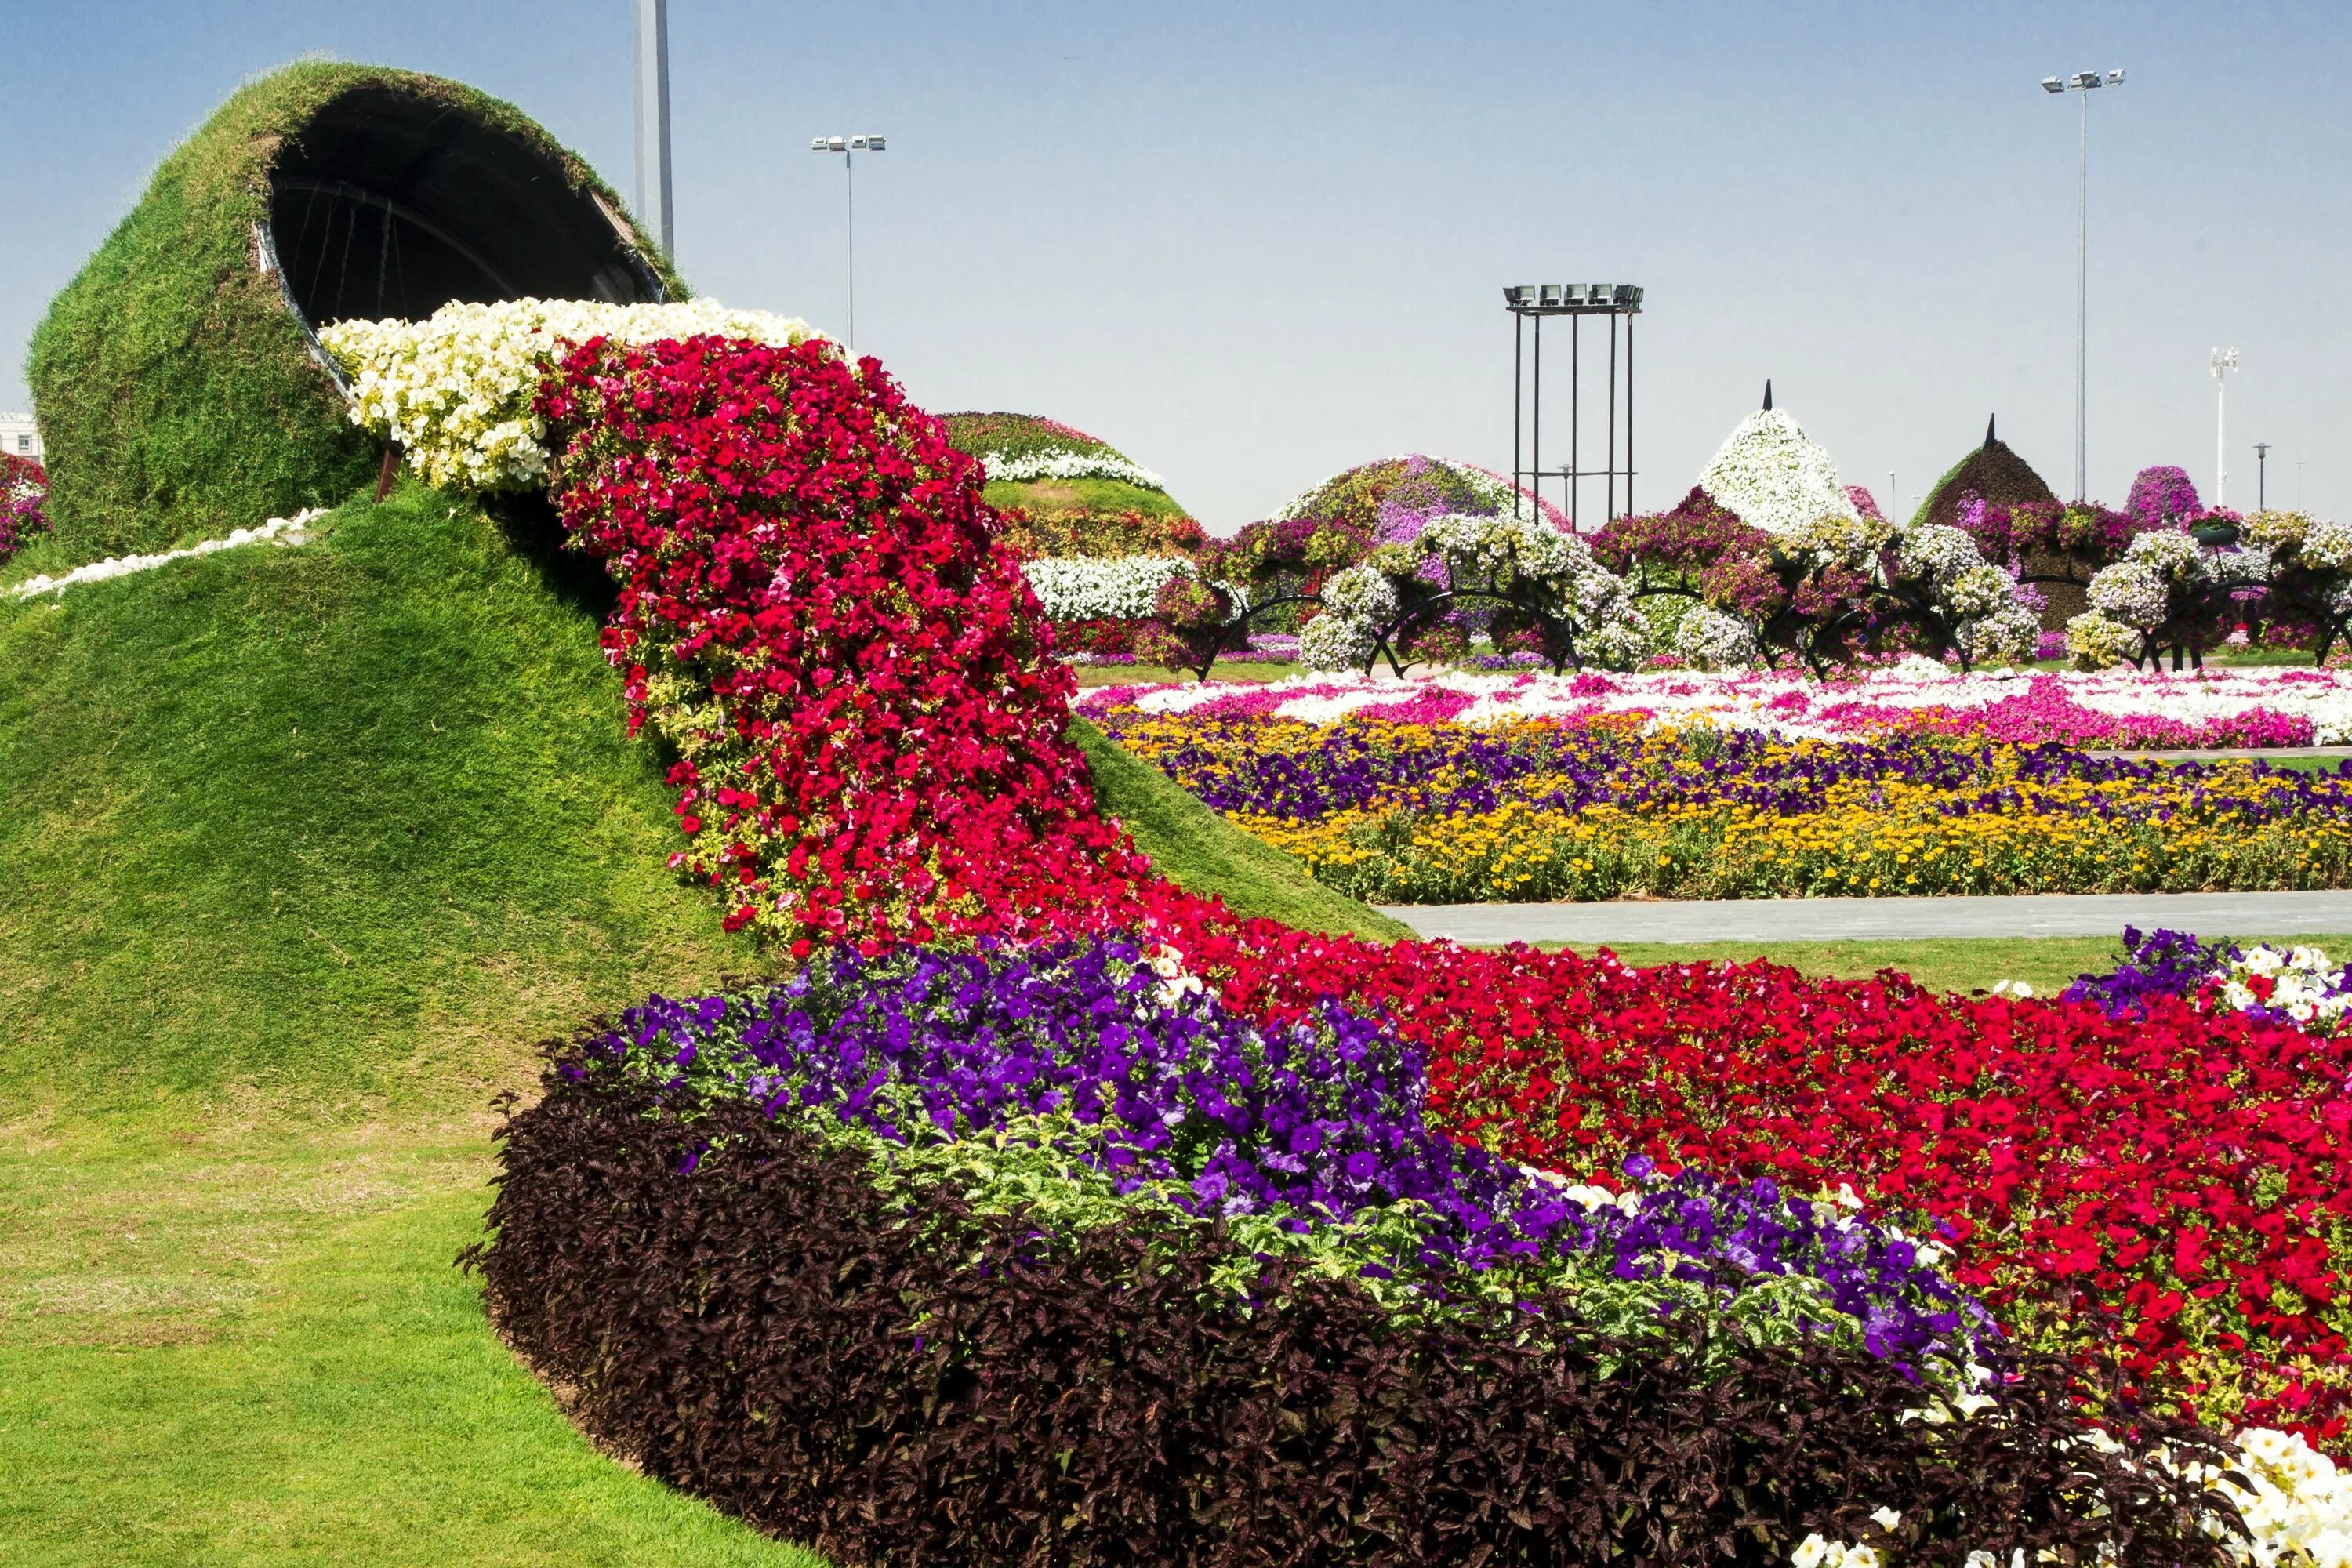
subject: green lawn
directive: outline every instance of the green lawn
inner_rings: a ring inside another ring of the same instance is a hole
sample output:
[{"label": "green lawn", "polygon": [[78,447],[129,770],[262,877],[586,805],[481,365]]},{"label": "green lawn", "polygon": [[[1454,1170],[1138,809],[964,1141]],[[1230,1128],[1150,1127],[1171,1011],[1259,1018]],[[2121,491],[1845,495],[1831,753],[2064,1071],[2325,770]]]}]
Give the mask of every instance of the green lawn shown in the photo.
[{"label": "green lawn", "polygon": [[26,1564],[667,1564],[815,1565],[814,1555],[775,1542],[593,1452],[484,1326],[478,1288],[451,1260],[478,1232],[489,1166],[487,1127],[372,1122],[321,1131],[266,1118],[257,1124],[154,1141],[113,1120],[58,1138],[12,1136],[0,1150],[0,1294],[9,1302],[0,1336],[0,1560]]},{"label": "green lawn", "polygon": [[298,551],[257,546],[0,610],[0,1561],[49,1563],[787,1563],[811,1561],[592,1453],[487,1330],[475,1284],[451,1266],[488,1205],[489,1097],[534,1081],[533,1042],[646,992],[757,966],[664,868],[667,798],[650,755],[623,737],[617,682],[597,653],[593,576],[425,489],[404,487],[388,506],[344,508],[328,539]]},{"label": "green lawn", "polygon": [[[1933,939],[1768,943],[1612,943],[1610,949],[1626,963],[1637,965],[1720,960],[1742,962],[1762,957],[1819,975],[1860,978],[1885,969],[1897,969],[1933,989],[1964,992],[1990,988],[2000,980],[2026,981],[2039,995],[2052,995],[2080,973],[2111,971],[2121,948],[2120,933],[2112,938]],[[2255,935],[2238,940],[2320,945],[2339,960],[2352,958],[2352,935],[2269,937]]]}]

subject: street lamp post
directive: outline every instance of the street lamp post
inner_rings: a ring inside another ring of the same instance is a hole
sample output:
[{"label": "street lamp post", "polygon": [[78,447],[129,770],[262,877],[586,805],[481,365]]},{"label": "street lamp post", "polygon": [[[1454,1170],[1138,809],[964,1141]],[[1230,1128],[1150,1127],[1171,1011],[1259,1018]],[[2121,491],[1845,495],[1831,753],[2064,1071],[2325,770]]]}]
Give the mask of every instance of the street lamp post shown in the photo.
[{"label": "street lamp post", "polygon": [[2081,93],[2080,159],[2078,174],[2078,250],[2074,477],[2074,499],[2079,501],[2086,497],[2085,457],[2087,256],[2087,117],[2088,93],[2103,85],[2118,86],[2125,82],[2126,72],[2118,67],[2105,73],[2084,71],[2066,77],[2051,76],[2040,82],[2046,93],[2058,94],[2072,90]]},{"label": "street lamp post", "polygon": [[811,151],[821,153],[838,152],[844,156],[845,181],[845,258],[846,333],[844,346],[854,348],[856,341],[854,273],[854,171],[851,161],[856,151],[882,152],[886,147],[886,138],[878,133],[849,136],[812,137]]},{"label": "street lamp post", "polygon": [[635,111],[636,190],[638,216],[646,223],[665,253],[674,257],[673,205],[667,16],[667,0],[635,0],[633,37],[635,70]]},{"label": "street lamp post", "polygon": [[2238,368],[2239,357],[2236,350],[2216,348],[2210,353],[2210,368],[2217,387],[2217,459],[2213,505],[2218,510],[2226,507],[2226,391],[2225,375]]},{"label": "street lamp post", "polygon": [[2258,512],[2266,510],[2266,459],[2270,443],[2256,443],[2255,447],[2258,458]]}]

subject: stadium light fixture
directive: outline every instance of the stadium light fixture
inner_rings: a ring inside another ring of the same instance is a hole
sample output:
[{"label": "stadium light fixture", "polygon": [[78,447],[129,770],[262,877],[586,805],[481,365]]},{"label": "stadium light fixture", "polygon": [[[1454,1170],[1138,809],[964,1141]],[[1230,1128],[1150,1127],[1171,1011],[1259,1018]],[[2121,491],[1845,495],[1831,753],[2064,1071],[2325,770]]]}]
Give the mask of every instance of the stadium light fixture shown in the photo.
[{"label": "stadium light fixture", "polygon": [[2078,239],[2074,475],[2074,499],[2079,501],[2086,497],[2087,211],[2087,116],[2088,92],[2104,85],[2119,86],[2125,82],[2125,69],[2116,67],[2102,76],[2098,71],[2080,71],[2062,79],[2058,76],[2044,77],[2040,84],[2047,93],[2059,94],[2070,89],[2082,92],[2079,137],[2078,187]]},{"label": "stadium light fixture", "polygon": [[843,346],[851,348],[856,342],[854,268],[854,153],[860,151],[878,153],[886,150],[886,138],[879,134],[867,133],[849,136],[813,137],[810,144],[812,153],[840,153],[844,159],[845,184],[845,260],[846,331]]}]

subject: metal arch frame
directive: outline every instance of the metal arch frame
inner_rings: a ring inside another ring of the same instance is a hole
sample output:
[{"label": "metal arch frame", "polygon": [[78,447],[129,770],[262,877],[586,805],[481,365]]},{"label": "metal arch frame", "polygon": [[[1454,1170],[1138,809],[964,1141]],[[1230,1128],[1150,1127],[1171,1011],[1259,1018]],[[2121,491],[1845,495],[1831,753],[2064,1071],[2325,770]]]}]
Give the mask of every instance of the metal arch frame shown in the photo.
[{"label": "metal arch frame", "polygon": [[[296,296],[277,245],[273,218],[267,216],[251,223],[253,263],[257,272],[275,282],[282,303],[301,335],[307,353],[348,404],[354,398],[353,385],[337,361],[327,352],[314,324]],[[334,195],[352,195],[365,205],[381,204],[387,211],[446,242],[511,293],[498,273],[467,247],[408,208],[395,208],[391,199],[342,181],[320,181],[303,175],[272,179],[272,189],[297,189]],[[645,289],[652,303],[668,302],[667,290],[639,248],[628,223],[601,194],[592,189],[587,193],[614,232],[614,247]]]},{"label": "metal arch frame", "polygon": [[1411,607],[1377,633],[1373,650],[1364,663],[1362,673],[1369,676],[1376,663],[1385,656],[1392,673],[1402,679],[1405,667],[1412,660],[1399,661],[1398,646],[1406,631],[1416,624],[1434,619],[1459,601],[1473,600],[1498,604],[1532,618],[1547,632],[1547,639],[1568,650],[1563,655],[1545,655],[1555,675],[1573,664],[1581,668],[1573,629],[1559,617],[1498,589],[1472,587],[1445,589]]},{"label": "metal arch frame", "polygon": [[306,176],[289,176],[274,181],[276,190],[308,192],[383,211],[388,220],[397,217],[446,246],[481,271],[507,298],[518,297],[516,286],[500,270],[471,247],[434,222],[375,191],[341,180],[320,180]]}]

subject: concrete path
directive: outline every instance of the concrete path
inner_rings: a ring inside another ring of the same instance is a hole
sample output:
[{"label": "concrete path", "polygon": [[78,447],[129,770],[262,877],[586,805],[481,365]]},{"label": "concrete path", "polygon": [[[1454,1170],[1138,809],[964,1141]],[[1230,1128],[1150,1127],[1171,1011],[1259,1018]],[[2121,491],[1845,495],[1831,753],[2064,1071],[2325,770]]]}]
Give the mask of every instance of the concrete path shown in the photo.
[{"label": "concrete path", "polygon": [[2352,891],[2241,893],[1643,901],[1387,907],[1383,911],[1426,935],[1484,944],[1523,942],[1805,942],[1939,937],[2118,936],[2124,926],[2189,931],[2207,937],[2352,933]]},{"label": "concrete path", "polygon": [[2242,760],[2319,759],[2338,760],[2352,759],[2352,745],[2316,745],[2303,747],[2178,749],[2163,750],[2087,750],[2085,754],[2097,757],[2147,761],[2200,762],[2238,759]]}]

